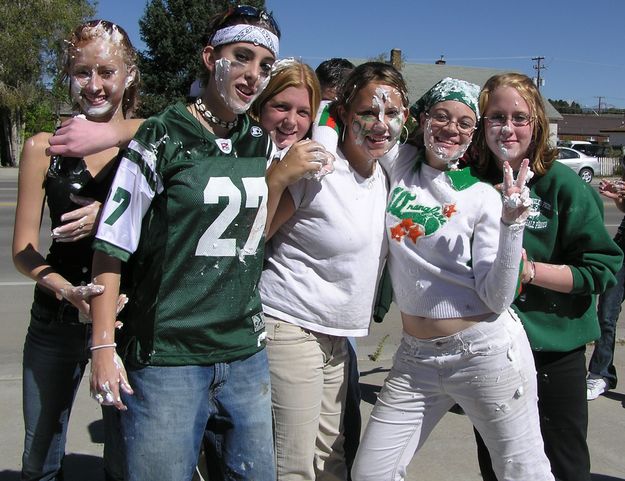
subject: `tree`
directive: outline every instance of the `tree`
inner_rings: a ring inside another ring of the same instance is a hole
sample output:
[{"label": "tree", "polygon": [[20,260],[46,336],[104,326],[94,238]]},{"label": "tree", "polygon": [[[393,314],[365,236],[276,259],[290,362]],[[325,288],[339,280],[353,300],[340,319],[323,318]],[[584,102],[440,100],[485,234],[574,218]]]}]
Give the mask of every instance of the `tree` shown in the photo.
[{"label": "tree", "polygon": [[23,112],[26,107],[36,105],[39,101],[46,79],[58,77],[61,63],[60,59],[63,48],[63,40],[73,28],[95,12],[94,6],[87,0],[3,0],[0,5],[0,158],[2,165],[16,165],[23,141],[24,133],[24,125]]},{"label": "tree", "polygon": [[56,113],[57,100],[53,97],[49,91],[42,88],[39,94],[40,97],[35,104],[28,105],[23,109],[24,135],[25,139],[39,132],[53,132],[56,125],[57,111]]},{"label": "tree", "polygon": [[569,105],[569,102],[565,100],[558,100],[548,99],[549,101],[559,113],[564,114],[579,114],[583,113],[582,106],[573,100]]},{"label": "tree", "polygon": [[[232,2],[221,0],[210,1],[202,0],[151,0],[146,7],[144,15],[139,22],[141,37],[148,48],[139,54],[139,68],[142,80],[141,106],[138,113],[141,117],[147,117],[160,111],[170,104],[178,100],[185,100],[188,95],[191,84],[198,78],[202,68],[201,57],[208,21],[212,16],[225,10]],[[263,8],[264,1],[246,0],[245,4]]]}]

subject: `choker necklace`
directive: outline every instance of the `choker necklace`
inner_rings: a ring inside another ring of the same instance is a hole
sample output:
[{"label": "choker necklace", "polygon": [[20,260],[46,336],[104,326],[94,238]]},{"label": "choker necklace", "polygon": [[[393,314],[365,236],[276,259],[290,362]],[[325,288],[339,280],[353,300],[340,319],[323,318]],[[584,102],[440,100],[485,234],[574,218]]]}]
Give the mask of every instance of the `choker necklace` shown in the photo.
[{"label": "choker necklace", "polygon": [[238,115],[233,121],[227,122],[218,118],[213,113],[208,110],[203,102],[201,97],[198,97],[195,102],[195,108],[208,123],[217,125],[227,129],[231,129],[235,127],[238,123]]}]

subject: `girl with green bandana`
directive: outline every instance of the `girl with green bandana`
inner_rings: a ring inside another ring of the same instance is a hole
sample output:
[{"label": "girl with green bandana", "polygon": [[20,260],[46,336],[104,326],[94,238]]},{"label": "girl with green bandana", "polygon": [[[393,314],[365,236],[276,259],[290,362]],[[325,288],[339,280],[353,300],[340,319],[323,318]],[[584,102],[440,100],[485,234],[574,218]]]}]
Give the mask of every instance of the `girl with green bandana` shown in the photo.
[{"label": "girl with green bandana", "polygon": [[458,169],[457,162],[470,143],[479,118],[477,103],[479,86],[447,77],[429,90],[411,109],[423,128],[423,147],[403,146],[388,167],[391,184],[386,214],[386,226],[389,239],[389,264],[395,301],[401,312],[404,334],[391,371],[378,398],[359,448],[352,473],[353,480],[404,480],[407,465],[438,422],[454,403],[458,403],[484,437],[500,480],[553,480],[541,440],[536,402],[536,382],[530,346],[520,321],[509,307],[517,292],[523,232],[529,206],[526,179],[529,175],[527,164],[522,164],[517,181],[506,164],[502,206],[501,196],[492,186],[477,179],[470,168]]}]

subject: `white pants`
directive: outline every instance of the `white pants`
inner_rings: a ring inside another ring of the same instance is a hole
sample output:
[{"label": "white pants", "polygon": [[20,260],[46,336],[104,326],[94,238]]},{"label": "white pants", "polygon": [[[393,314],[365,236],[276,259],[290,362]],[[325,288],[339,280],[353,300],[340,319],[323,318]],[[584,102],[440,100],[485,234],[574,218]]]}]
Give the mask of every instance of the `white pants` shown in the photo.
[{"label": "white pants", "polygon": [[401,344],[395,356],[393,367],[386,380],[373,410],[358,451],[352,472],[352,480],[357,481],[404,480],[406,469],[414,454],[423,444],[435,426],[454,403],[458,403],[483,437],[491,455],[495,472],[500,481],[532,481],[553,480],[548,459],[545,454],[540,430],[537,406],[536,375],[530,346],[520,321],[512,311],[507,311],[498,316],[494,315],[452,336],[427,340],[418,339],[404,334]]},{"label": "white pants", "polygon": [[342,417],[346,395],[346,375],[348,354],[345,337],[332,336],[308,331],[290,323],[266,316],[267,349],[271,379],[277,476],[277,481],[345,481],[347,474],[343,448]]}]

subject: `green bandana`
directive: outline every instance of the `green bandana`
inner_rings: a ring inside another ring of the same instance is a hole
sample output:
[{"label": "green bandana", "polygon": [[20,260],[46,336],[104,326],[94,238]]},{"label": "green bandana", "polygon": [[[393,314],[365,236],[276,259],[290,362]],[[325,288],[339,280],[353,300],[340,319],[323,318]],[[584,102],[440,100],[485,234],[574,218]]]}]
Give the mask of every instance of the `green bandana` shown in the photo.
[{"label": "green bandana", "polygon": [[478,103],[479,95],[481,88],[477,85],[463,80],[446,77],[436,84],[429,90],[416,102],[410,108],[410,113],[418,121],[420,113],[429,111],[432,106],[440,102],[451,100],[461,102],[468,106],[475,114],[478,121],[480,117]]}]

